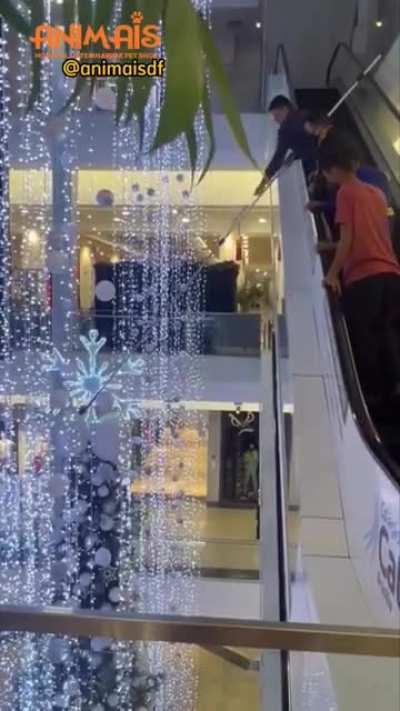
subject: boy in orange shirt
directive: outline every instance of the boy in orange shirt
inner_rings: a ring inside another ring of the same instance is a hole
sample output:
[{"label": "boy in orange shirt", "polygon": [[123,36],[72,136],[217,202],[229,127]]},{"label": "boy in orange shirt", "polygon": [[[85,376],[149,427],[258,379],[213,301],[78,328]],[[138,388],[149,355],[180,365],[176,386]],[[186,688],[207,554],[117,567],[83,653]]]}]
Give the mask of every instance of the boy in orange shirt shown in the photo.
[{"label": "boy in orange shirt", "polygon": [[355,174],[353,156],[344,150],[331,155],[325,155],[321,161],[321,168],[329,182],[339,185],[336,204],[336,222],[340,225],[341,235],[332,264],[323,283],[337,293],[341,293],[342,285],[339,279],[341,274],[343,286],[343,304],[359,376],[367,399],[373,404],[383,395],[382,371],[384,362],[387,371],[390,395],[400,397],[400,267],[391,243],[388,218],[388,206],[384,194],[378,189],[360,181]]}]

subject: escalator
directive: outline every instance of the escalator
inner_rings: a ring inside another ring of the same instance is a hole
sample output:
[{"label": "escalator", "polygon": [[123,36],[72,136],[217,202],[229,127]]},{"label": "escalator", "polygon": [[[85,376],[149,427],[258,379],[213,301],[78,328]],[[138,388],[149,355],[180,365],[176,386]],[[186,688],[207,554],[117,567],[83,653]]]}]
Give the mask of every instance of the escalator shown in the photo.
[{"label": "escalator", "polygon": [[[353,417],[364,440],[393,482],[400,484],[400,407],[385,402],[377,410],[368,409],[362,391],[357,373],[345,319],[338,300],[329,295],[328,299],[333,330],[336,338],[336,344],[344,382]],[[306,110],[319,110],[327,113],[341,96],[336,88],[328,87],[321,89],[303,89],[295,92],[290,85],[290,73],[283,46],[278,49],[277,63],[275,69],[278,74],[279,53],[290,92],[300,108]],[[345,102],[335,115],[335,121],[341,129],[352,134],[353,139],[358,145],[360,156],[364,164],[374,166],[391,177],[392,188],[398,187],[393,182],[393,174],[385,160],[378,161],[376,152],[371,150],[365,139],[365,135],[360,131],[358,122],[354,118],[349,107]],[[324,221],[321,216],[315,215],[315,224],[319,240],[326,241],[326,231]],[[326,273],[329,265],[329,259],[326,255],[321,257],[323,273]],[[396,202],[396,189],[394,189],[392,205],[398,218],[399,206]],[[378,100],[381,93],[377,93]]]}]

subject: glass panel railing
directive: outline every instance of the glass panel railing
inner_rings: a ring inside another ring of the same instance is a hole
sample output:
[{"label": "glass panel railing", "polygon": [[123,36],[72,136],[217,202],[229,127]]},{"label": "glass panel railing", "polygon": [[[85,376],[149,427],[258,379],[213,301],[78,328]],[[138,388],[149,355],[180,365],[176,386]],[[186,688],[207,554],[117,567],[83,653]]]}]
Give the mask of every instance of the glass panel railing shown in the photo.
[{"label": "glass panel railing", "polygon": [[[172,347],[178,350],[184,349],[188,341],[194,339],[194,329],[196,329],[196,351],[204,355],[237,355],[257,356],[260,352],[260,340],[261,318],[260,313],[204,313],[168,319],[169,340]],[[130,344],[132,350],[140,349],[140,345],[146,343],[146,334],[154,331],[159,331],[159,323],[152,324],[151,319],[141,319],[128,314],[120,314],[93,312],[86,313],[79,313],[80,333],[85,335],[92,328],[97,329],[100,335],[107,337],[107,348],[117,350]]]},{"label": "glass panel railing", "polygon": [[0,651],[2,678],[0,690],[0,708],[16,711],[44,711],[48,709],[85,709],[95,711],[134,711],[166,710],[209,711],[219,709],[262,711],[261,688],[259,669],[261,652],[253,649],[226,647],[207,647],[179,644],[115,641],[103,637],[79,638],[65,636],[19,633],[2,633],[0,637]]},{"label": "glass panel railing", "polygon": [[[399,112],[396,108],[384,94],[382,90],[372,78],[366,77],[358,86],[348,100],[349,106],[362,127],[381,155],[396,181],[400,182],[400,162],[399,158],[400,144]],[[341,50],[337,53],[335,61],[331,68],[330,75],[330,84],[337,87],[343,92],[359,78],[361,66],[356,59],[346,47],[342,46]]]},{"label": "glass panel railing", "polygon": [[[242,356],[258,356],[260,352],[260,343],[261,317],[259,313],[206,313],[192,317],[187,316],[177,319],[168,319],[169,336],[171,347],[178,351],[184,350],[188,345],[189,339],[195,352],[203,355]],[[154,333],[160,328],[158,323],[151,324],[150,320],[141,321],[129,315],[116,315],[112,313],[80,312],[76,318],[76,334],[74,340],[78,351],[81,347],[79,335],[87,335],[90,329],[95,329],[107,339],[105,350],[121,350],[128,347],[133,351],[139,352],[146,341],[146,333]],[[11,347],[18,351],[42,349],[51,336],[51,317],[42,300],[32,300],[26,293],[14,302],[12,316],[10,321]]]},{"label": "glass panel railing", "polygon": [[[173,710],[210,711],[216,709],[263,711],[283,709],[309,709],[313,711],[363,708],[369,711],[394,711],[399,705],[398,660],[400,653],[400,637],[388,632],[350,628],[329,628],[316,625],[289,625],[248,622],[237,623],[227,620],[216,623],[208,619],[190,618],[185,621],[175,618],[136,618],[119,615],[76,615],[48,608],[43,611],[5,609],[0,607],[0,654],[1,666],[0,707],[17,711],[44,711],[48,709],[80,709],[132,711]],[[278,664],[284,673],[290,669],[290,684],[271,685],[271,672]],[[279,652],[279,647],[298,650],[289,654]]]}]

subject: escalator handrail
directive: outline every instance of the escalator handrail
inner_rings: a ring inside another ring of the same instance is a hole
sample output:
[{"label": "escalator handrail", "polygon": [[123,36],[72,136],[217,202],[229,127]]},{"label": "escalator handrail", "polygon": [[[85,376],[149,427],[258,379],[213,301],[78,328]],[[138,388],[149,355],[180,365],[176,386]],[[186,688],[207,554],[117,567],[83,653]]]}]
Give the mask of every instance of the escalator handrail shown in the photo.
[{"label": "escalator handrail", "polygon": [[277,47],[274,65],[274,72],[277,73],[278,71],[280,58],[282,59],[283,69],[286,76],[287,81],[290,95],[293,100],[295,96],[294,86],[292,82],[290,69],[286,49],[284,44],[280,43]]},{"label": "escalator handrail", "polygon": [[[365,67],[354,53],[347,43],[343,42],[339,42],[336,47],[329,62],[326,74],[326,85],[327,87],[331,86],[332,72],[337,59],[342,50],[346,52],[351,59],[357,66],[359,70],[359,74],[360,76],[365,69]],[[370,73],[365,78],[374,88],[381,99],[389,110],[395,116],[396,120],[400,120],[400,111],[390,99],[378,83]]]},{"label": "escalator handrail", "polygon": [[[368,449],[373,453],[374,457],[382,467],[396,489],[400,491],[400,465],[392,458],[380,436],[371,417],[362,392],[355,363],[346,321],[338,299],[329,292],[328,299],[342,373],[352,415],[361,436]],[[326,233],[322,218],[316,214],[315,219],[319,239],[326,242]],[[321,261],[324,273],[326,273],[327,264],[322,254]]]},{"label": "escalator handrail", "polygon": [[[386,475],[396,489],[400,491],[400,466],[391,456],[381,438],[372,420],[362,392],[356,368],[346,322],[337,302],[332,296],[328,295],[331,316],[336,338],[336,343],[341,364],[342,373],[352,415],[361,436],[366,446],[383,469]],[[290,75],[290,69],[284,44],[280,44],[277,49],[274,71],[277,71],[281,55],[291,100],[295,103],[295,95]],[[326,241],[326,233],[323,221],[317,214],[314,219],[318,237],[321,241]]]}]

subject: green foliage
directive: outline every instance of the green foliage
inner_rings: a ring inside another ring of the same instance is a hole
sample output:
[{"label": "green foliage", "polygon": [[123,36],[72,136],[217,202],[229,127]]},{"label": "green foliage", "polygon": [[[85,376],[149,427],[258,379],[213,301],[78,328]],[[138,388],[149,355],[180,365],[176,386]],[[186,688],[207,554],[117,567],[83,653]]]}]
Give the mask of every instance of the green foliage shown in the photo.
[{"label": "green foliage", "polygon": [[[196,11],[191,0],[123,0],[120,20],[121,24],[130,24],[130,16],[134,10],[143,11],[144,24],[157,24],[162,20],[163,44],[167,73],[159,121],[152,147],[152,151],[173,141],[181,135],[186,139],[192,174],[192,183],[198,164],[198,149],[195,122],[198,112],[203,112],[209,144],[209,151],[198,182],[203,179],[210,167],[215,154],[216,147],[209,92],[209,82],[215,87],[231,131],[240,149],[256,167],[220,55],[216,47],[210,30],[206,22]],[[120,77],[117,82],[117,98],[115,116],[117,123],[123,119],[129,124],[136,116],[142,147],[145,118],[145,111],[155,79]],[[110,27],[116,0],[63,0],[61,10],[64,23],[67,27],[75,18],[84,28],[89,25]],[[21,37],[21,41],[28,41],[36,26],[44,21],[44,0],[24,0],[30,14],[23,15],[17,8],[15,0],[0,0],[0,14]],[[32,52],[32,74],[31,91],[27,107],[28,112],[33,110],[41,95],[41,60]],[[87,86],[93,92],[95,81],[79,77],[63,110],[68,110],[79,98]]]}]

